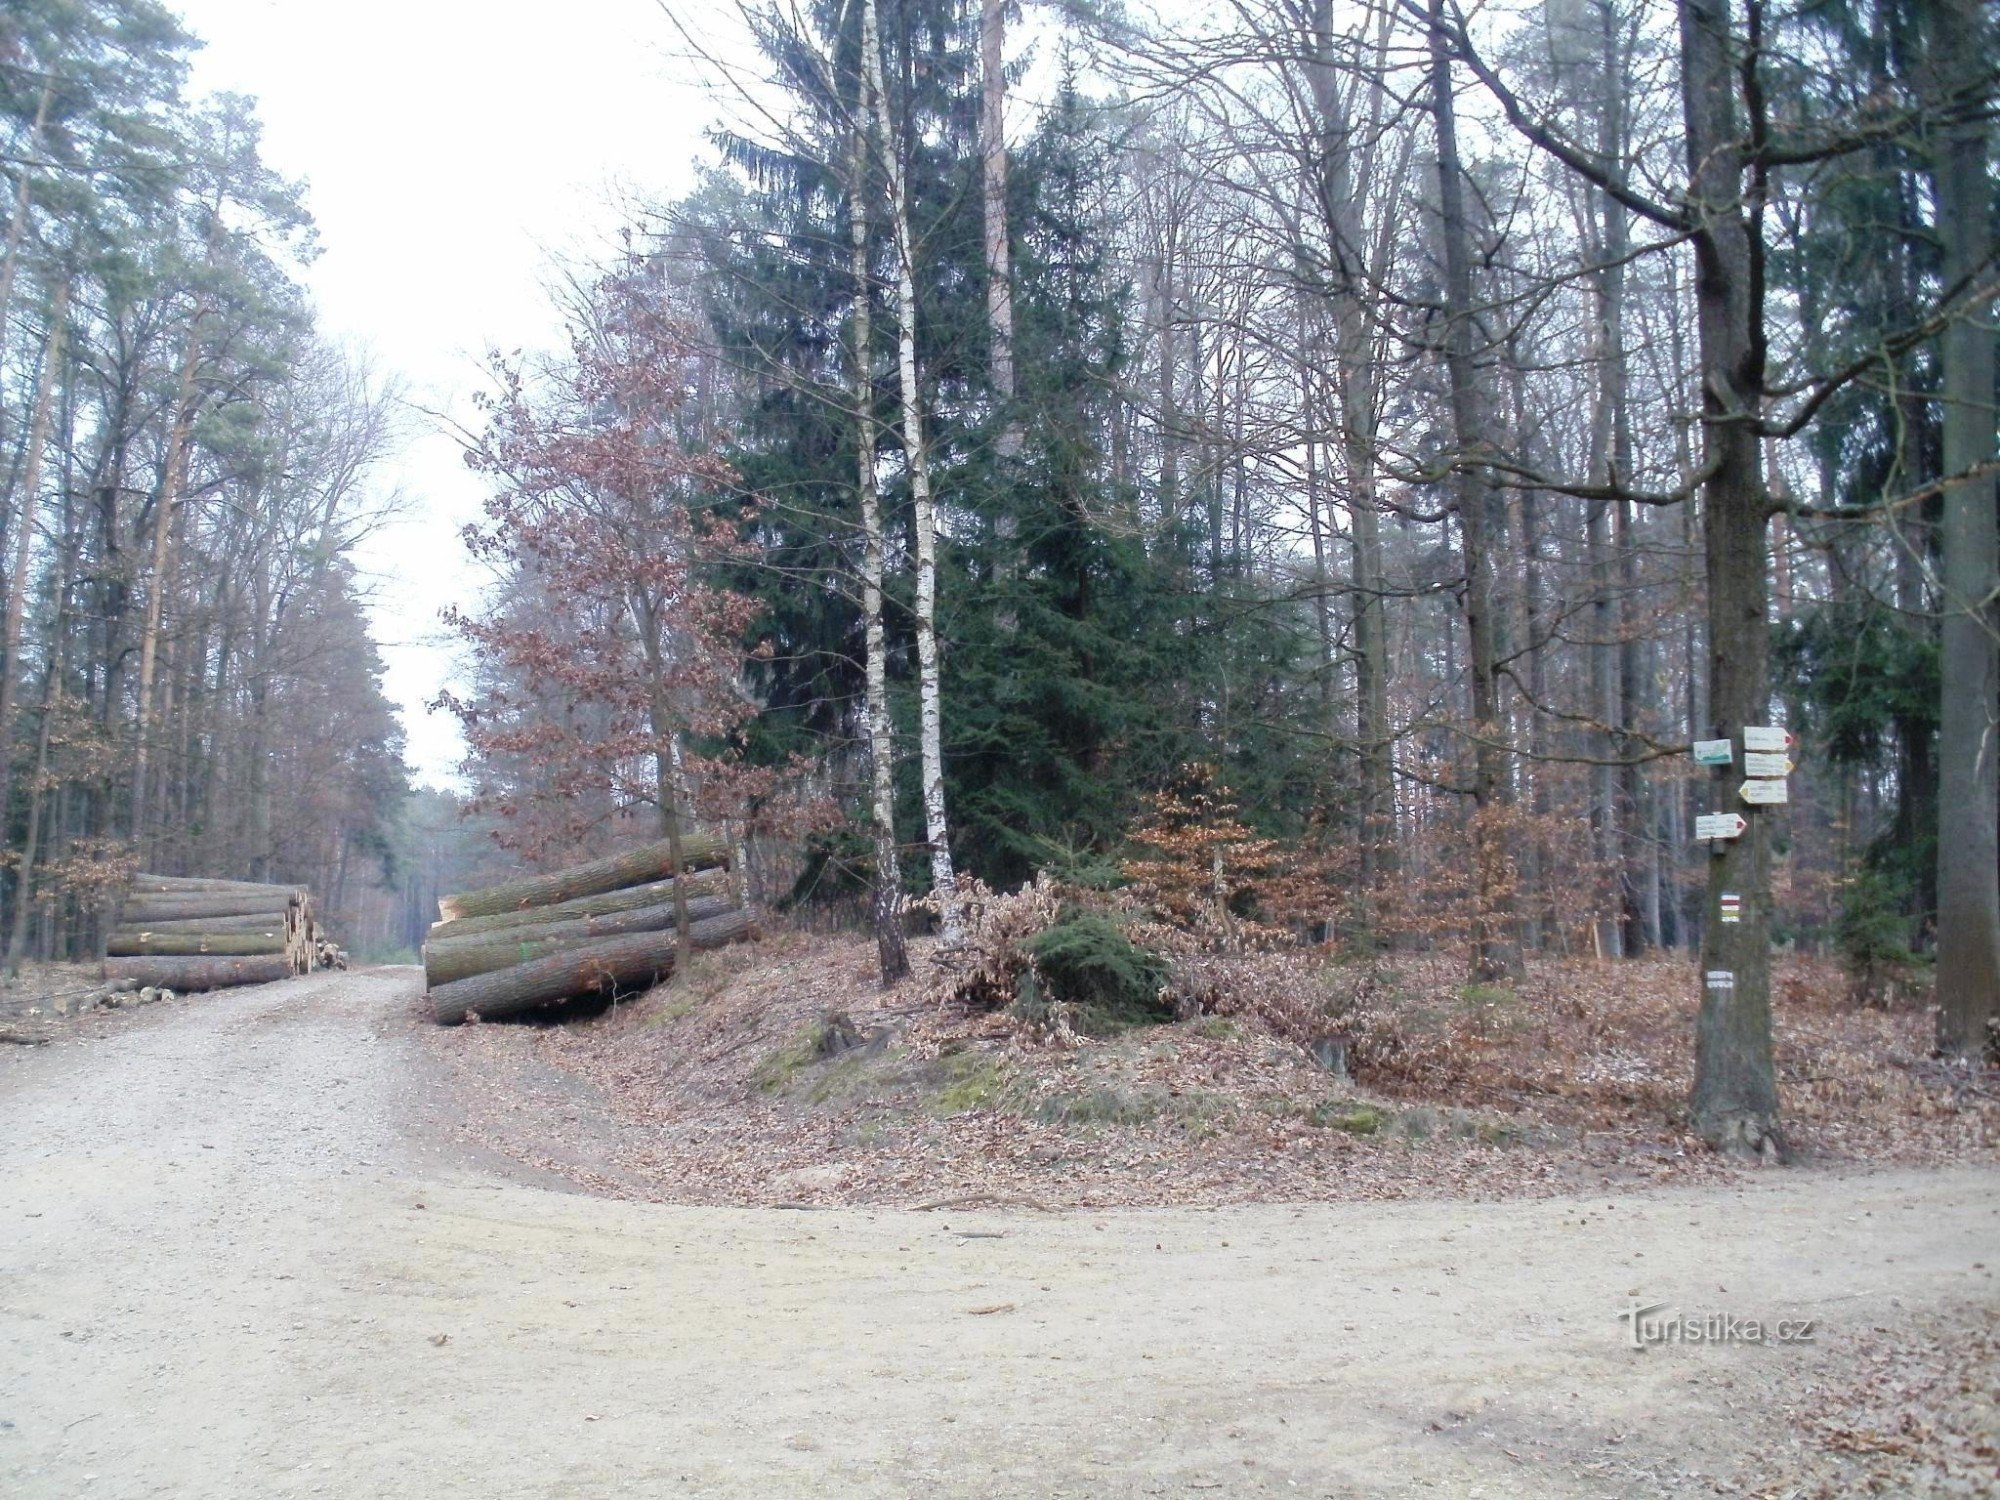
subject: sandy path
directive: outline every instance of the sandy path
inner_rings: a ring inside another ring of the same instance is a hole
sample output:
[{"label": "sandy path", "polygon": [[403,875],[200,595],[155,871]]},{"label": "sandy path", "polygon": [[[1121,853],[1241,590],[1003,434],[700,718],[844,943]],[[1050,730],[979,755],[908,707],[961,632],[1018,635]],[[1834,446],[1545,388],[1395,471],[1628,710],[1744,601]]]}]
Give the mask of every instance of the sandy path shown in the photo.
[{"label": "sandy path", "polygon": [[[0,1494],[27,1496],[1036,1495],[1637,1495],[1713,1493],[1714,1478],[1783,1467],[1783,1435],[1745,1414],[1800,1382],[1860,1331],[1917,1316],[1991,1312],[2000,1257],[2000,1174],[1982,1170],[1842,1176],[1791,1171],[1745,1187],[1491,1205],[1447,1203],[1085,1213],[728,1210],[608,1202],[514,1182],[416,1143],[432,1080],[401,1022],[414,970],[319,976],[160,1008],[108,1039],[0,1056]],[[1817,1346],[1629,1350],[1615,1313],[1634,1294],[1688,1311],[1821,1319]]]}]

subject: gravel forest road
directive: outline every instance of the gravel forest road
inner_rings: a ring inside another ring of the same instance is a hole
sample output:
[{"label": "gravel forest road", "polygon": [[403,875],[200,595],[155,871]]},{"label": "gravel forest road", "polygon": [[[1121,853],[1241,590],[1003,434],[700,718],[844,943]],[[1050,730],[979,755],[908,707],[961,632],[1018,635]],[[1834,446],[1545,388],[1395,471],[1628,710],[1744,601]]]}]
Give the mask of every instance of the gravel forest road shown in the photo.
[{"label": "gravel forest road", "polygon": [[[2000,1173],[1972,1168],[1933,1172],[1776,1172],[1738,1187],[1486,1204],[1434,1202],[1092,1212],[732,1210],[607,1201],[545,1186],[427,1141],[450,1109],[410,1032],[415,969],[326,974],[154,1007],[105,1037],[0,1056],[0,1493],[21,1497],[971,1496],[1310,1495],[1573,1496],[1714,1494],[1718,1480],[1777,1477],[1790,1438],[1767,1412],[1858,1334],[1915,1319],[1990,1318],[2000,1241]],[[1813,1346],[1628,1348],[1618,1312],[1635,1297],[1686,1313],[1818,1319]]]}]

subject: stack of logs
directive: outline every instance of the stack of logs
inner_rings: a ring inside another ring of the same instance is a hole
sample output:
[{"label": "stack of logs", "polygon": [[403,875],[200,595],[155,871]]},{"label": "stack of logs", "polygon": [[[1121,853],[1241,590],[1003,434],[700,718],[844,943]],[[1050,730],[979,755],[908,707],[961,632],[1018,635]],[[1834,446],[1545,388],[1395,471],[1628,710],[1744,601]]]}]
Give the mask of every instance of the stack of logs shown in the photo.
[{"label": "stack of logs", "polygon": [[310,892],[294,886],[140,873],[135,878],[107,943],[104,978],[185,992],[287,979],[326,965],[340,952],[316,925]]},{"label": "stack of logs", "polygon": [[493,1020],[588,993],[641,989],[670,976],[677,956],[679,908],[684,902],[693,949],[711,949],[756,935],[753,915],[738,908],[720,840],[693,834],[681,839],[678,869],[670,842],[664,840],[577,867],[440,899],[440,921],[432,926],[423,953],[429,997],[437,1022],[451,1026],[472,1016]]}]

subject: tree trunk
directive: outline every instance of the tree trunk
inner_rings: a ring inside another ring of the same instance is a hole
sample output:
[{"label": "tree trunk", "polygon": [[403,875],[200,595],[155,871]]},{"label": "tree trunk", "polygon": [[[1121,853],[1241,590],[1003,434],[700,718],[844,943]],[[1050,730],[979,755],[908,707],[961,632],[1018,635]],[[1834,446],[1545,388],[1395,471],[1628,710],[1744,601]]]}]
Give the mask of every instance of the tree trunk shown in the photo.
[{"label": "tree trunk", "polygon": [[287,897],[296,891],[297,887],[265,881],[244,881],[198,877],[175,877],[142,872],[135,876],[128,887],[129,893],[135,896],[162,895],[182,895],[192,893],[239,893],[243,892],[272,893]]},{"label": "tree trunk", "polygon": [[[469,892],[447,895],[439,899],[440,917],[446,921],[513,912],[527,908],[549,906],[671,876],[678,864],[670,841],[662,840],[577,866]],[[720,839],[696,833],[681,840],[679,865],[705,867],[722,864],[726,853]]]},{"label": "tree trunk", "polygon": [[190,326],[169,429],[161,489],[154,514],[151,582],[140,660],[129,834],[134,847],[144,847],[152,699],[165,594],[171,524],[189,463],[194,405],[194,386],[199,357],[199,333],[202,311],[198,309]]},{"label": "tree trunk", "polygon": [[[1005,139],[1005,11],[1008,0],[981,0],[981,84],[982,226],[990,348],[989,371],[992,398],[1001,418],[995,449],[1003,494],[1012,482],[1024,439],[1015,405],[1017,393],[1013,345],[1014,333],[1007,203],[1008,160]],[[995,522],[996,578],[1003,590],[996,621],[1002,632],[1011,632],[1017,622],[1004,588],[1016,575],[1017,518],[1005,498]]]},{"label": "tree trunk", "polygon": [[[473,1014],[490,1021],[585,993],[636,989],[658,983],[674,971],[677,943],[671,933],[641,933],[603,940],[439,987],[430,994],[433,1013],[439,1024],[457,1024]],[[750,912],[738,910],[695,924],[692,933],[694,948],[706,951],[755,936],[757,923]]]},{"label": "tree trunk", "polygon": [[26,228],[30,216],[32,197],[32,168],[38,164],[49,110],[54,98],[55,83],[51,80],[43,83],[20,164],[20,173],[6,235],[4,260],[0,260],[0,348],[4,348],[4,341]]},{"label": "tree trunk", "polygon": [[1489,468],[1478,460],[1491,447],[1473,345],[1471,255],[1457,142],[1451,68],[1443,0],[1431,0],[1430,85],[1437,140],[1440,193],[1440,235],[1445,263],[1446,361],[1457,455],[1454,504],[1460,518],[1466,576],[1465,606],[1475,743],[1472,834],[1474,870],[1473,969],[1476,977],[1486,981],[1518,978],[1522,962],[1513,936],[1507,830],[1501,825],[1508,799],[1498,697],[1498,669],[1504,633],[1495,598],[1495,549],[1499,501]]},{"label": "tree trunk", "polygon": [[[1395,869],[1393,743],[1388,703],[1389,669],[1384,565],[1376,494],[1379,369],[1362,300],[1370,284],[1384,284],[1392,241],[1386,225],[1370,239],[1364,279],[1362,201],[1369,184],[1355,172],[1356,134],[1339,90],[1332,0],[1316,0],[1313,14],[1314,56],[1308,71],[1318,132],[1318,192],[1331,260],[1329,310],[1333,327],[1342,452],[1348,483],[1348,516],[1352,539],[1352,625],[1361,792],[1359,813],[1361,918],[1371,940],[1379,942],[1373,910],[1375,888]],[[1371,154],[1384,102],[1380,71],[1371,82],[1369,115],[1362,133]],[[1380,69],[1389,33],[1386,11],[1376,54]]]},{"label": "tree trunk", "polygon": [[[1709,624],[1709,737],[1740,739],[1744,725],[1762,723],[1769,711],[1768,507],[1754,422],[1764,410],[1765,344],[1759,277],[1762,228],[1751,221],[1760,206],[1746,202],[1739,121],[1734,96],[1739,50],[1732,32],[1729,0],[1681,0],[1682,82],[1690,178],[1689,197],[1698,222],[1694,240],[1705,465],[1712,472],[1703,489]],[[1781,1156],[1770,1000],[1770,838],[1765,810],[1739,803],[1740,761],[1713,771],[1714,811],[1743,811],[1750,825],[1744,837],[1712,844],[1701,962],[1703,984],[1691,1105],[1695,1129],[1710,1144],[1733,1155]],[[1739,897],[1740,918],[1727,925],[1718,919],[1724,893]],[[1750,0],[1753,29],[1759,0]]]},{"label": "tree trunk", "polygon": [[232,932],[213,932],[163,933],[123,927],[113,930],[107,941],[107,954],[114,957],[215,955],[232,956],[287,954],[293,952],[293,943],[287,935]]},{"label": "tree trunk", "polygon": [[126,920],[118,930],[162,935],[195,934],[249,934],[282,935],[293,925],[295,918],[289,909],[282,909],[263,913],[147,920],[144,924]]},{"label": "tree trunk", "polygon": [[[1989,1045],[1988,1028],[2000,987],[2000,831],[1996,831],[1996,732],[2000,732],[2000,659],[1995,633],[2000,627],[2000,550],[1996,550],[1996,483],[1992,472],[1953,483],[1944,496],[1942,530],[1942,693],[1939,744],[1940,806],[1951,811],[1938,827],[1937,1048],[1944,1056],[1979,1061]],[[1978,0],[1937,0],[1932,33],[1939,85],[1959,119],[1940,133],[1933,166],[1944,284],[1992,283],[1990,135],[1983,111],[1992,87],[1990,42]],[[1993,306],[1971,297],[1943,335],[1943,467],[1947,477],[1968,474],[1995,459],[1995,334],[1988,325]]]},{"label": "tree trunk", "polygon": [[156,986],[186,992],[272,982],[295,977],[292,959],[283,953],[251,956],[173,956],[109,957],[103,962],[102,975],[106,983],[128,980],[141,986]]},{"label": "tree trunk", "polygon": [[877,139],[888,187],[896,259],[899,373],[902,403],[902,433],[913,500],[915,540],[915,605],[919,684],[920,775],[934,890],[938,905],[941,941],[955,947],[962,937],[946,809],[942,765],[939,661],[935,622],[937,578],[937,517],[930,486],[916,357],[915,257],[903,168],[894,137],[888,100],[883,84],[882,55],[875,0],[864,0],[864,55],[874,102]]},{"label": "tree trunk", "polygon": [[888,704],[886,635],[884,617],[885,536],[878,488],[872,329],[872,277],[870,273],[866,197],[868,177],[866,124],[871,104],[865,69],[860,79],[850,162],[849,223],[853,283],[853,378],[857,433],[857,491],[863,535],[862,571],[866,685],[865,708],[870,764],[870,806],[874,851],[872,915],[882,987],[890,987],[909,974],[901,901],[902,878],[894,822],[894,727]]},{"label": "tree trunk", "polygon": [[[29,791],[29,815],[15,875],[14,905],[4,967],[9,977],[18,973],[25,951],[35,869],[40,853],[53,723],[61,704],[68,638],[66,613],[58,608],[53,654],[46,669],[34,769]],[[5,806],[4,795],[0,795],[0,808]],[[59,579],[59,591],[67,584]]]},{"label": "tree trunk", "polygon": [[14,522],[18,528],[6,607],[4,663],[0,663],[0,831],[11,826],[10,807],[14,709],[21,676],[21,658],[30,565],[44,454],[53,405],[53,396],[60,359],[71,284],[66,278],[58,287],[52,303],[23,469],[21,499]]}]

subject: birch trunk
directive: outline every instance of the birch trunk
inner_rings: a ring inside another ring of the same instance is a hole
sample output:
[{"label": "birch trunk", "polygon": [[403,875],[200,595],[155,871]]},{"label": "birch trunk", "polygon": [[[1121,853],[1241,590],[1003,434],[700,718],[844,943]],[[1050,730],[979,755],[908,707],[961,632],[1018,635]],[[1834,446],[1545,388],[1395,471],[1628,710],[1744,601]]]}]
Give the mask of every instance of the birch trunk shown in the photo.
[{"label": "birch trunk", "polygon": [[956,947],[962,936],[949,837],[942,768],[939,662],[935,623],[937,575],[937,519],[929,482],[915,344],[916,307],[913,242],[904,177],[883,81],[881,42],[875,0],[863,0],[863,52],[873,102],[877,139],[886,180],[895,249],[898,317],[898,362],[902,409],[902,435],[912,493],[915,539],[915,605],[919,684],[920,776],[933,883],[938,903],[942,942]]},{"label": "birch trunk", "polygon": [[884,619],[885,538],[876,473],[877,451],[873,382],[872,297],[865,195],[867,180],[866,123],[871,108],[866,77],[861,81],[850,165],[849,220],[854,299],[852,321],[858,500],[863,533],[862,581],[865,643],[866,715],[870,757],[870,806],[874,840],[873,918],[881,983],[885,989],[907,976],[909,966],[902,922],[900,860],[894,825],[894,729],[888,705],[886,633]]}]

